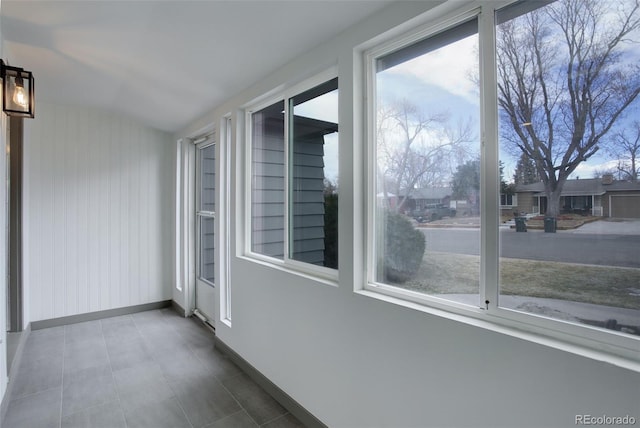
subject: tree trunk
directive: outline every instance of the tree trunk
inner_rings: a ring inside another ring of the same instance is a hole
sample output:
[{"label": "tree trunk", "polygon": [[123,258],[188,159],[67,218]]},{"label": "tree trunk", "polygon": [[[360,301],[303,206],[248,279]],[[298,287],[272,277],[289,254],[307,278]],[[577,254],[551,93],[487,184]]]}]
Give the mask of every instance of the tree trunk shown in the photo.
[{"label": "tree trunk", "polygon": [[546,189],[547,203],[547,209],[545,213],[545,217],[552,217],[556,218],[560,213],[560,196],[562,188],[557,188],[554,190]]}]

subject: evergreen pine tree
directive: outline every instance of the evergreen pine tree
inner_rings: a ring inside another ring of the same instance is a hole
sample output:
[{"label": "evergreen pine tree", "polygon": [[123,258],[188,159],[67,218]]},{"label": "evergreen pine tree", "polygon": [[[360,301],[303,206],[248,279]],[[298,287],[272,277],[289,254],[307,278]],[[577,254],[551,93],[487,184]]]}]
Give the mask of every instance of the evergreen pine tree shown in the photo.
[{"label": "evergreen pine tree", "polygon": [[521,184],[529,184],[539,182],[540,178],[532,159],[524,153],[522,153],[517,163],[513,179],[516,185]]}]

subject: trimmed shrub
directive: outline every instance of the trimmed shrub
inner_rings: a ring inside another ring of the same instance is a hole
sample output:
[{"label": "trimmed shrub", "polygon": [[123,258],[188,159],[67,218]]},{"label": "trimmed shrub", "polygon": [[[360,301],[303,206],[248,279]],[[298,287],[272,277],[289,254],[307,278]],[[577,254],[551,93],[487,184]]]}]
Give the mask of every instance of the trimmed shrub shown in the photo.
[{"label": "trimmed shrub", "polygon": [[403,283],[415,276],[422,262],[425,249],[425,236],[421,231],[416,229],[408,218],[403,215],[386,210],[384,214],[385,218],[385,239],[384,258],[383,263],[385,280],[388,282]]},{"label": "trimmed shrub", "polygon": [[338,194],[325,194],[324,199],[325,203],[324,226],[324,266],[337,269],[338,267]]}]

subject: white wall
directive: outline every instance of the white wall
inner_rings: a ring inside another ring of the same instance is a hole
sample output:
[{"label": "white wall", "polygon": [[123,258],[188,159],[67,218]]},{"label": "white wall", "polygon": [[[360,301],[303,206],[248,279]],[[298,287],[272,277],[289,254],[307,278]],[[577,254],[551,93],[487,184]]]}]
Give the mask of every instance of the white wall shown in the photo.
[{"label": "white wall", "polygon": [[29,315],[26,321],[35,321],[172,299],[171,286],[174,280],[172,251],[173,239],[175,146],[168,134],[144,126],[131,119],[100,110],[84,107],[64,106],[38,102],[35,119],[25,121],[25,193],[24,197],[25,233],[25,290]]},{"label": "white wall", "polygon": [[[289,64],[195,122],[180,134],[186,135],[207,123],[220,123],[221,117],[229,112],[241,112],[241,107],[260,95],[338,63],[340,88],[340,273],[339,286],[335,287],[240,257],[242,205],[242,135],[236,136],[232,154],[232,173],[231,236],[232,326],[217,321],[215,333],[245,359],[330,427],[575,427],[575,414],[622,416],[629,414],[639,419],[640,374],[635,370],[626,369],[560,349],[377,299],[353,291],[363,282],[364,236],[363,194],[366,190],[362,163],[358,162],[365,143],[362,138],[362,82],[357,50],[360,44],[428,9],[425,1],[396,4]],[[233,117],[237,125],[242,115]]]}]

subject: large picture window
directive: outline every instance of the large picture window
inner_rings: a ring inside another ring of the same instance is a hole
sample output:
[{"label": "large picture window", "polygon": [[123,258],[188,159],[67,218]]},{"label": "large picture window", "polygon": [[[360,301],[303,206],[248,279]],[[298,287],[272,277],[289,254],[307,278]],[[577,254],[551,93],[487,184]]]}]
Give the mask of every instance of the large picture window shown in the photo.
[{"label": "large picture window", "polygon": [[483,2],[366,51],[369,131],[368,257],[369,275],[365,289],[449,311],[592,345],[601,350],[603,343],[623,356],[633,355],[640,340],[640,260],[637,255],[640,244],[640,177],[637,169],[640,102],[640,7],[634,0],[582,2],[579,8],[570,0],[548,2],[516,1],[505,7],[493,2]]},{"label": "large picture window", "polygon": [[322,268],[337,269],[338,261],[337,211],[338,205],[338,83],[336,78],[309,88],[254,112],[250,112],[251,158],[251,252],[303,267],[310,265]]},{"label": "large picture window", "polygon": [[[627,189],[640,193],[637,171],[624,175],[631,166],[627,159],[640,154],[639,145],[624,146],[640,136],[638,121],[640,81],[637,77],[640,41],[638,4],[633,2],[584,2],[577,9],[571,1],[561,0],[539,8],[517,3],[496,12],[497,81],[499,112],[499,151],[502,163],[514,171],[511,184],[519,196],[517,210],[521,216],[527,215],[528,233],[517,233],[507,227],[501,230],[499,305],[511,310],[608,329],[630,335],[640,335],[640,259],[638,255],[640,236],[630,237],[622,228],[614,229],[610,220],[616,217],[633,217],[634,199],[628,198],[622,203],[631,209],[603,215],[603,195],[619,195]],[[636,209],[636,219],[618,220],[632,229],[640,214],[640,209]]]},{"label": "large picture window", "polygon": [[480,238],[479,229],[434,227],[439,225],[480,224],[480,165],[479,92],[472,76],[478,76],[478,21],[474,17],[464,23],[415,42],[401,49],[382,55],[375,60],[375,141],[376,190],[374,229],[376,256],[375,282],[411,292],[478,306],[480,269],[478,249]]}]

